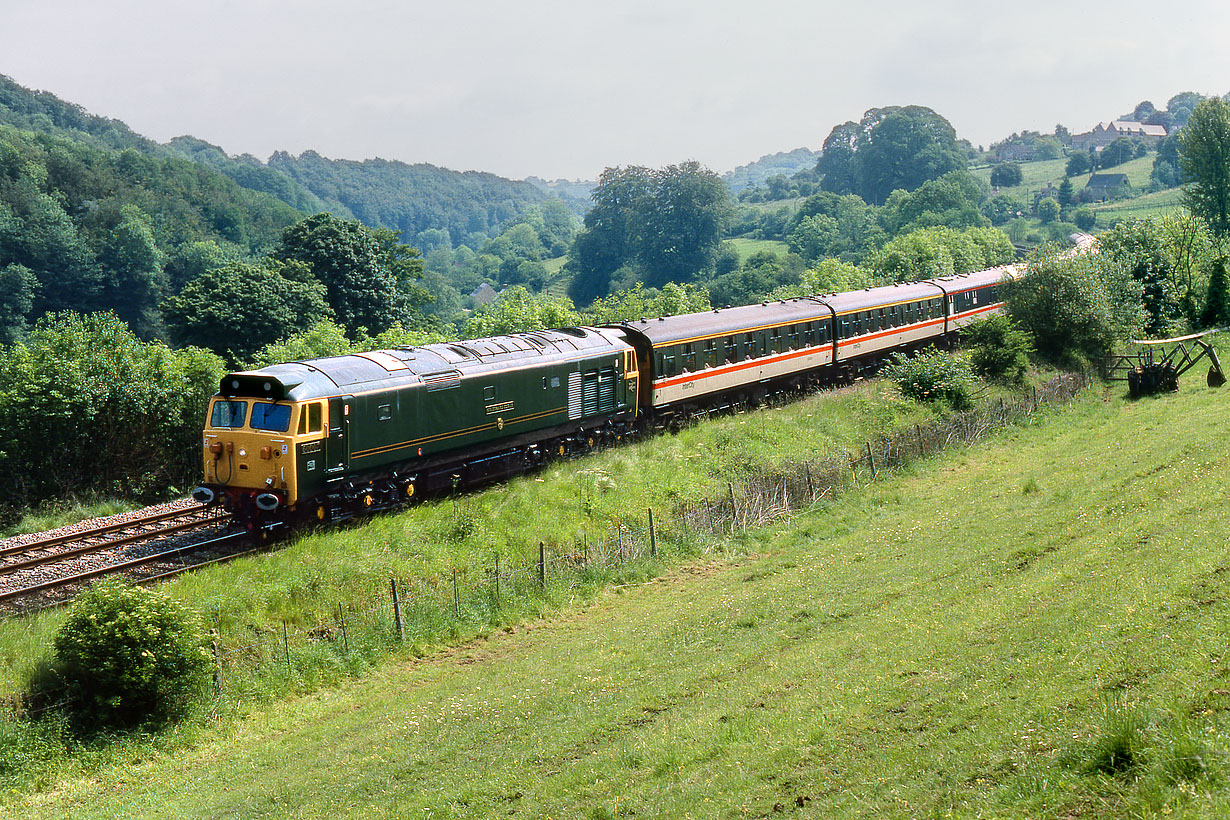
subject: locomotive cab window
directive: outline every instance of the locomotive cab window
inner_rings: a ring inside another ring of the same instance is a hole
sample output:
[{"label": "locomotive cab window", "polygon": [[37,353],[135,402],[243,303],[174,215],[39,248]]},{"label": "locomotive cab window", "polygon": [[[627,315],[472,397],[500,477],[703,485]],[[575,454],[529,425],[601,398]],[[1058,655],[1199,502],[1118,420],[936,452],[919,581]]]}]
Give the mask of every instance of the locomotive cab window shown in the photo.
[{"label": "locomotive cab window", "polygon": [[319,403],[312,403],[302,407],[300,413],[298,427],[298,434],[317,433],[323,429],[322,418],[322,405]]},{"label": "locomotive cab window", "polygon": [[214,403],[209,426],[217,428],[230,428],[243,427],[245,422],[247,407],[247,401],[235,401],[219,400]]},{"label": "locomotive cab window", "polygon": [[483,388],[483,399],[490,402],[496,398],[496,387],[493,385],[488,385]]},{"label": "locomotive cab window", "polygon": [[392,416],[391,405],[385,404],[387,405],[380,405],[377,410],[377,417],[379,421],[386,421],[391,420]]},{"label": "locomotive cab window", "polygon": [[284,404],[276,404],[264,402],[255,402],[253,406],[250,424],[252,429],[276,432],[285,432],[289,429],[291,412],[291,406]]}]

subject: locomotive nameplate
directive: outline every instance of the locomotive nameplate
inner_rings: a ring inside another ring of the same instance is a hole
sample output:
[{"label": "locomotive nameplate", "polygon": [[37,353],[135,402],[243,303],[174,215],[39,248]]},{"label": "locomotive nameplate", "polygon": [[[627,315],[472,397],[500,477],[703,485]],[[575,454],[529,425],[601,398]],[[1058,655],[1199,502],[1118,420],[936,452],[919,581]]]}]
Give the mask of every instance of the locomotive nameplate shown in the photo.
[{"label": "locomotive nameplate", "polygon": [[486,415],[492,415],[513,410],[514,406],[514,402],[512,401],[503,402],[489,405],[486,406]]}]

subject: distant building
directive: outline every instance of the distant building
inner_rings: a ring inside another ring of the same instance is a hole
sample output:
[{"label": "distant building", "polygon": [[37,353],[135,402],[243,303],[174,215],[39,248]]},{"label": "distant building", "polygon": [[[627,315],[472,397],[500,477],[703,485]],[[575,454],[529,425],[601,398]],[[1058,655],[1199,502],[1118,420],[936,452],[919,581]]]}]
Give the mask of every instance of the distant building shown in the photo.
[{"label": "distant building", "polygon": [[1093,173],[1084,188],[1096,199],[1106,199],[1112,190],[1131,186],[1127,175],[1123,173]]},{"label": "distant building", "polygon": [[1000,162],[1027,162],[1033,160],[1035,150],[1032,144],[1009,143],[999,146],[996,150],[997,157]]},{"label": "distant building", "polygon": [[477,287],[470,295],[476,307],[483,307],[492,303],[498,298],[498,294],[490,284],[484,282]]},{"label": "distant building", "polygon": [[1045,198],[1050,198],[1058,201],[1059,197],[1059,191],[1058,187],[1048,182],[1041,190],[1034,195],[1033,200],[1033,213],[1037,213],[1038,204]]},{"label": "distant building", "polygon": [[1099,151],[1116,139],[1123,137],[1143,139],[1148,145],[1154,145],[1168,135],[1165,126],[1144,124],[1138,122],[1118,120],[1108,123],[1100,123],[1089,132],[1073,135],[1071,144],[1074,149],[1083,150],[1095,149]]}]

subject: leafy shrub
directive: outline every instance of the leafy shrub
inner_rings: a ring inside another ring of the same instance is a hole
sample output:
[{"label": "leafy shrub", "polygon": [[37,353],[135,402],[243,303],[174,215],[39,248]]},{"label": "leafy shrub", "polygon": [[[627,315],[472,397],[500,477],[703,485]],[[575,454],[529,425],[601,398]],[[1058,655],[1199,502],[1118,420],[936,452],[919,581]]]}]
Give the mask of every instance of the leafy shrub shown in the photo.
[{"label": "leafy shrub", "polygon": [[1087,207],[1083,206],[1076,209],[1073,214],[1073,221],[1081,231],[1087,231],[1093,228],[1096,223],[1096,213]]},{"label": "leafy shrub", "polygon": [[64,707],[79,732],[159,726],[185,714],[206,681],[209,659],[204,629],[196,616],[163,593],[118,582],[104,582],[81,594],[54,640],[53,675],[44,675],[59,679]]},{"label": "leafy shrub", "polygon": [[894,356],[894,362],[885,369],[885,374],[897,384],[905,395],[920,401],[938,401],[946,403],[958,411],[971,408],[975,377],[968,362],[932,348],[910,356]]},{"label": "leafy shrub", "polygon": [[1144,313],[1141,302],[1141,286],[1121,264],[1105,255],[1078,254],[1068,258],[1061,258],[1054,248],[1043,248],[1029,260],[1028,275],[1012,280],[1008,294],[1009,315],[1032,334],[1038,353],[1050,360],[1065,363],[1098,360],[1111,350],[1117,340],[1135,337],[1143,326]]},{"label": "leafy shrub", "polygon": [[1028,357],[1033,351],[1032,341],[1027,333],[1008,317],[1000,315],[990,317],[967,326],[963,332],[970,349],[970,364],[974,373],[987,378],[1011,384],[1023,385],[1029,362]]}]

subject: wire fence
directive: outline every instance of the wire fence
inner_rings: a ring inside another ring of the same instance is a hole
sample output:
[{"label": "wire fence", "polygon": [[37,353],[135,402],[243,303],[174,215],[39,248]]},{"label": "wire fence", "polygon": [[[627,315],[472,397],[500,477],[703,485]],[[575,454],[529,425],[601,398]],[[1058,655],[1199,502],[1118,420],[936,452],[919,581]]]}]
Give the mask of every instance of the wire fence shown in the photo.
[{"label": "wire fence", "polygon": [[[272,682],[303,684],[367,662],[407,642],[428,644],[480,625],[497,623],[507,604],[585,585],[608,582],[621,568],[659,557],[659,553],[719,549],[729,536],[791,516],[875,480],[906,465],[959,444],[972,444],[1000,429],[1027,421],[1040,408],[1069,402],[1091,382],[1086,373],[1065,374],[1019,398],[906,429],[865,444],[858,452],[837,453],[822,459],[796,462],[769,472],[728,482],[720,497],[679,503],[665,512],[650,509],[617,522],[604,539],[591,541],[583,537],[565,542],[544,538],[533,555],[516,560],[494,556],[488,562],[457,568],[444,577],[391,578],[372,589],[364,604],[342,604],[312,625],[248,630],[245,635],[223,635],[216,628],[212,633],[213,690],[220,701],[240,703],[269,691]],[[0,711],[12,715],[30,714],[19,694],[0,696]]]}]

